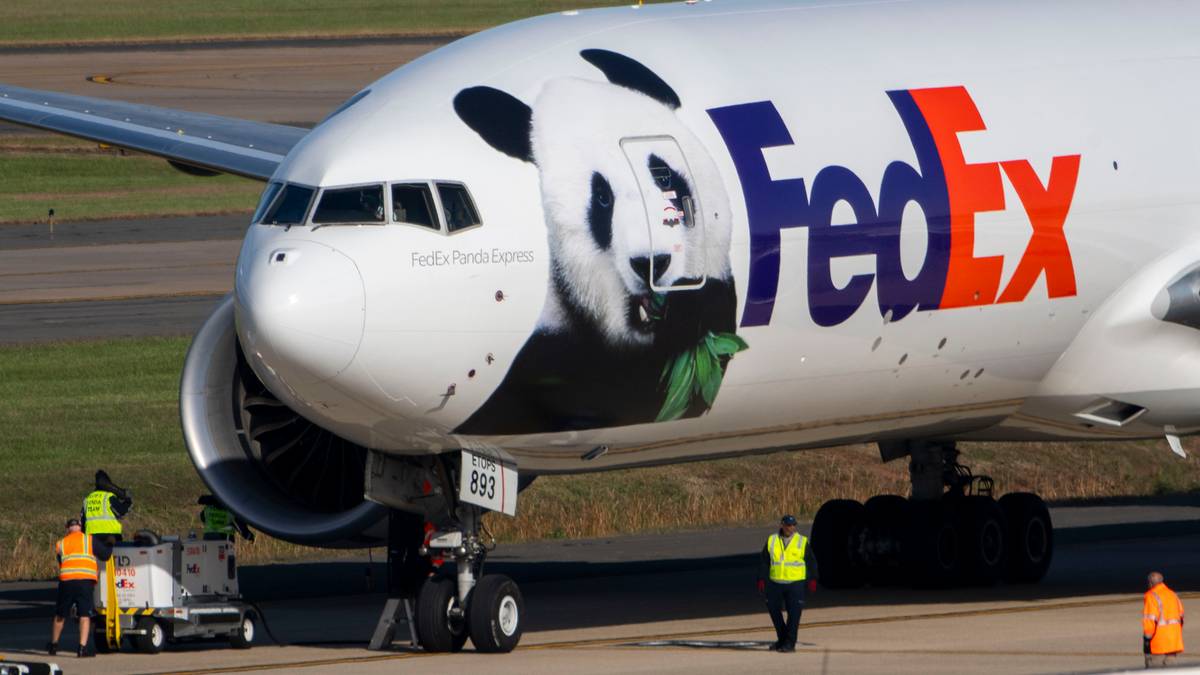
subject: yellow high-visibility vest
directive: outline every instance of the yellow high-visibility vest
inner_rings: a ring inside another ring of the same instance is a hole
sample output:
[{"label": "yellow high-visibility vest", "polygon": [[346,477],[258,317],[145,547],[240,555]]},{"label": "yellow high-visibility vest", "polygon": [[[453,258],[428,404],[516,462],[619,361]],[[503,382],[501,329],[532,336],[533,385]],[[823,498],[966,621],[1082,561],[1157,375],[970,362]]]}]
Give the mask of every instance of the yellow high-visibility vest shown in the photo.
[{"label": "yellow high-visibility vest", "polygon": [[84,502],[85,533],[90,534],[122,534],[122,527],[119,521],[111,509],[110,499],[116,495],[107,491],[97,490],[88,494]]},{"label": "yellow high-visibility vest", "polygon": [[805,580],[807,575],[806,571],[805,554],[808,538],[796,533],[785,546],[780,535],[776,533],[769,536],[767,543],[767,547],[770,559],[769,579],[775,582],[793,582]]}]

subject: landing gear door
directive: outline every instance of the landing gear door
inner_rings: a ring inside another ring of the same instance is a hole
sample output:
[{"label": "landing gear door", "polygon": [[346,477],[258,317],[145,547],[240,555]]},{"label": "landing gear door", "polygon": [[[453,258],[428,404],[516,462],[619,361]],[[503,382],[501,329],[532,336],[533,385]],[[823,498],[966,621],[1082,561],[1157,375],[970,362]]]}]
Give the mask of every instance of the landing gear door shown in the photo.
[{"label": "landing gear door", "polygon": [[694,175],[678,143],[670,136],[625,137],[620,143],[640,192],[649,234],[650,287],[658,293],[700,289],[706,281],[705,271],[706,239],[700,197],[695,187]]}]

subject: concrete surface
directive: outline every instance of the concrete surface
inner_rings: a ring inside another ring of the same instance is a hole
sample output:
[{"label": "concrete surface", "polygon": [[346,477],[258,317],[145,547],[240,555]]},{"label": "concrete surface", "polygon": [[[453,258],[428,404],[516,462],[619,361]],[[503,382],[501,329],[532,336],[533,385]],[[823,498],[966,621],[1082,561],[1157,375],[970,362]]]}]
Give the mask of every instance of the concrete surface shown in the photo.
[{"label": "concrete surface", "polygon": [[[287,647],[272,646],[264,633],[251,651],[234,651],[217,644],[175,646],[161,655],[118,654],[81,661],[69,656],[55,659],[70,673],[131,673],[280,671],[365,673],[445,671],[460,668],[496,673],[728,673],[733,671],[860,673],[1024,673],[1087,672],[1140,667],[1140,582],[1151,567],[1161,569],[1188,604],[1200,596],[1200,528],[1196,506],[1147,503],[1121,506],[1053,509],[1060,541],[1050,574],[1042,584],[933,592],[904,589],[821,590],[809,602],[796,655],[779,655],[765,650],[773,635],[753,585],[755,556],[766,529],[732,529],[581,541],[558,541],[502,547],[489,563],[489,571],[508,574],[519,581],[526,603],[524,639],[516,653],[486,657],[466,651],[457,655],[425,655],[397,642],[391,651],[373,654],[364,648],[384,598],[364,591],[364,559],[244,569],[243,585],[257,596],[275,634]],[[48,660],[36,652],[45,641],[53,584],[0,585],[0,651],[9,659]]]}]

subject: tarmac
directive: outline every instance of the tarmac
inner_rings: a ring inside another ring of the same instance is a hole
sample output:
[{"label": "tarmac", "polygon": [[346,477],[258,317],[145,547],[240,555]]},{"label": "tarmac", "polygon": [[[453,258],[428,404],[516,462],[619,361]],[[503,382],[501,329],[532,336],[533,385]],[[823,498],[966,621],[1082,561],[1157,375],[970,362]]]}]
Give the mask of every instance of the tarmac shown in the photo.
[{"label": "tarmac", "polygon": [[[245,215],[55,223],[52,235],[48,224],[0,225],[0,345],[64,340],[193,334],[232,285],[236,255],[248,224]],[[397,67],[449,41],[447,37],[407,38],[361,40],[263,40],[246,43],[159,45],[129,47],[0,49],[0,83],[308,127],[312,126],[359,89]],[[28,131],[0,123],[0,134]]]},{"label": "tarmac", "polygon": [[[39,651],[47,638],[54,583],[0,584],[0,653],[9,661],[55,661],[68,673],[212,673],[266,671],[355,673],[442,672],[460,668],[496,673],[728,673],[736,671],[854,673],[1067,673],[1141,668],[1141,583],[1150,568],[1160,569],[1187,604],[1200,596],[1200,499],[1163,502],[1150,500],[1111,506],[1053,508],[1057,546],[1051,570],[1042,584],[937,591],[885,588],[817,591],[805,608],[797,653],[786,656],[766,650],[774,636],[754,584],[758,548],[770,528],[744,528],[502,546],[489,560],[487,573],[506,573],[519,582],[525,601],[524,636],[518,649],[510,655],[479,655],[468,645],[461,654],[426,654],[408,647],[404,625],[390,651],[370,652],[365,647],[385,598],[367,590],[367,570],[382,581],[383,568],[360,557],[338,561],[242,568],[242,590],[260,606],[280,647],[261,628],[252,649],[238,652],[221,643],[172,645],[160,655],[120,653],[80,661],[71,655],[48,658]],[[1184,657],[1180,665],[1200,665],[1200,658]],[[61,644],[70,645],[75,634],[70,626]]]}]

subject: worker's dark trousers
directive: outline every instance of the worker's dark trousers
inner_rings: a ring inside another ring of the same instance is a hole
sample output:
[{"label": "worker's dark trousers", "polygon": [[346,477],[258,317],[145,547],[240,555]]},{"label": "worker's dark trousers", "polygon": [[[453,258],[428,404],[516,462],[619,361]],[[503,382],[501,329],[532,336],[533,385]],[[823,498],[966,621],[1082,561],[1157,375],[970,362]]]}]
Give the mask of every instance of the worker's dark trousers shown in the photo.
[{"label": "worker's dark trousers", "polygon": [[116,544],[122,540],[122,535],[116,534],[92,534],[92,543],[93,553],[99,562],[105,562],[111,558]]},{"label": "worker's dark trousers", "polygon": [[[765,586],[766,602],[770,616],[774,625],[778,640],[782,646],[794,647],[796,643],[799,624],[805,600],[806,582],[800,581],[789,583],[778,583],[768,580]],[[787,615],[787,620],[785,625],[783,614],[786,609]]]}]

